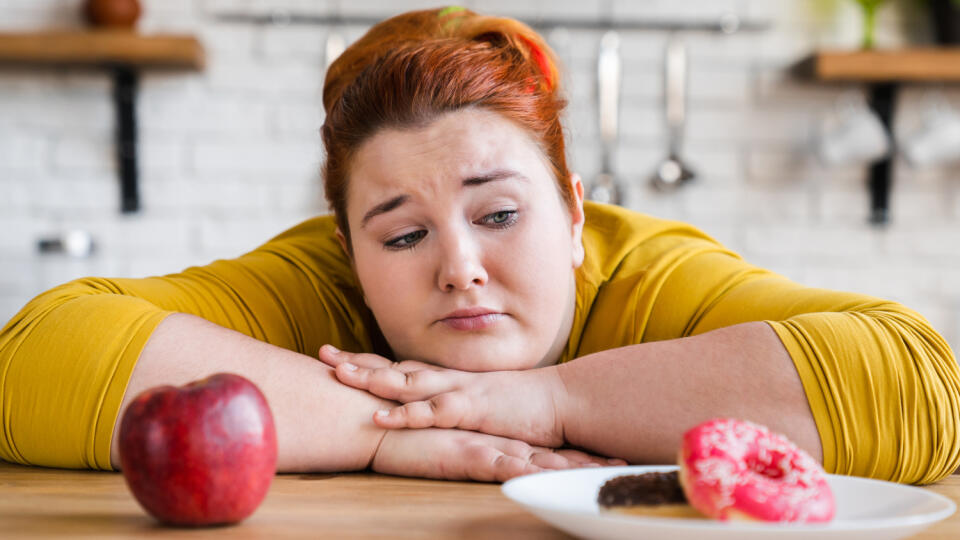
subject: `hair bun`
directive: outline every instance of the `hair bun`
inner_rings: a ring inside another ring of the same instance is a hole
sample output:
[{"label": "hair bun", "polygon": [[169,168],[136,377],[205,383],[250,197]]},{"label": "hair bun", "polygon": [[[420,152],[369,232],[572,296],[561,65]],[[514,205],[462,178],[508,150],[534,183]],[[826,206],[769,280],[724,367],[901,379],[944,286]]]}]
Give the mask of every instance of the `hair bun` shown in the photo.
[{"label": "hair bun", "polygon": [[403,43],[449,38],[490,43],[494,47],[508,49],[518,53],[517,62],[528,65],[539,84],[534,84],[531,88],[551,93],[559,90],[559,73],[556,56],[539,34],[525,24],[514,19],[481,15],[460,6],[449,6],[438,9],[407,12],[385,20],[372,27],[366,34],[347,48],[330,66],[327,72],[323,92],[323,103],[327,113],[343,93],[344,89],[355,80],[361,71],[381,55]]}]

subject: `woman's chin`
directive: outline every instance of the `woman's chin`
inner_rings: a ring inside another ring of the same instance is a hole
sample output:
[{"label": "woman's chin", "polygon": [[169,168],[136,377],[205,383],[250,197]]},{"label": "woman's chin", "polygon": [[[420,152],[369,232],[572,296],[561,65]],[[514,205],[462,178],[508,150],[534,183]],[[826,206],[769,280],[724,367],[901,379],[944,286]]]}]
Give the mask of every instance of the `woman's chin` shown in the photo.
[{"label": "woman's chin", "polygon": [[528,369],[536,366],[541,357],[534,358],[522,353],[535,349],[530,344],[514,342],[490,343],[490,339],[470,339],[465,337],[455,340],[443,340],[443,343],[436,343],[429,347],[425,347],[419,351],[421,354],[414,356],[432,364],[457,370],[478,372]]}]

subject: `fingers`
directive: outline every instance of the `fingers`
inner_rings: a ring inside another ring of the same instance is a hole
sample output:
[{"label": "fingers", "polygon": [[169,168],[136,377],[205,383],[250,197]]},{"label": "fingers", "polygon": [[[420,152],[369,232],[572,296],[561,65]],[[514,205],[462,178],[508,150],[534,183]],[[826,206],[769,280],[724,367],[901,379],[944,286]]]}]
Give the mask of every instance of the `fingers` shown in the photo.
[{"label": "fingers", "polygon": [[546,469],[563,469],[581,466],[581,464],[573,461],[557,453],[551,452],[534,452],[530,457],[530,462],[539,467]]},{"label": "fingers", "polygon": [[366,368],[379,368],[392,366],[393,362],[379,355],[367,353],[352,353],[339,350],[332,345],[326,344],[319,349],[318,356],[319,359],[332,367],[336,367],[341,364],[348,362]]},{"label": "fingers", "polygon": [[486,482],[504,482],[515,477],[545,471],[604,465],[605,458],[599,458],[577,450],[559,450],[534,446],[518,440],[467,431],[427,429],[427,430],[391,432],[402,434],[401,437],[438,436],[438,448],[445,448],[443,455],[449,457],[438,476],[450,479],[467,479]]},{"label": "fingers", "polygon": [[475,464],[466,469],[466,476],[472,480],[487,482],[504,482],[512,478],[523,475],[541,472],[542,468],[530,462],[528,452],[510,453],[506,452],[496,444],[491,445],[485,444],[471,444],[465,448],[465,457],[468,463]]},{"label": "fingers", "polygon": [[360,367],[371,369],[390,367],[401,372],[420,370],[441,370],[445,369],[427,363],[414,360],[406,360],[399,362],[394,362],[380,355],[369,353],[354,353],[340,350],[330,344],[325,344],[318,350],[318,358],[333,368],[343,363],[351,363]]},{"label": "fingers", "polygon": [[550,448],[535,446],[530,446],[530,458],[531,462],[545,469],[562,469],[586,467],[595,467],[605,465],[605,464],[582,452],[573,450],[558,450]]},{"label": "fingers", "polygon": [[335,367],[338,380],[352,387],[365,390],[380,397],[402,402],[421,401],[458,388],[462,373],[452,370],[428,370],[402,371],[393,367],[365,368],[350,362],[344,362]]},{"label": "fingers", "polygon": [[535,447],[520,441],[502,438],[496,438],[500,441],[492,445],[475,448],[472,450],[482,454],[476,458],[489,460],[490,466],[489,471],[486,475],[492,477],[496,481],[503,482],[514,477],[546,470],[559,470],[586,467],[595,467],[614,464],[612,460],[591,455],[575,450],[560,450],[556,451],[548,448]]},{"label": "fingers", "polygon": [[[462,392],[450,392],[435,396],[429,400],[408,402],[404,405],[388,410],[377,411],[374,415],[374,421],[379,427],[390,429],[438,427],[439,428],[456,428],[473,431],[478,430],[483,406],[474,406]],[[401,398],[390,398],[403,401]]]},{"label": "fingers", "polygon": [[563,456],[572,462],[577,463],[581,466],[622,466],[629,465],[627,461],[617,458],[610,458],[599,456],[595,456],[578,450],[570,449],[561,449],[554,451],[558,454]]}]

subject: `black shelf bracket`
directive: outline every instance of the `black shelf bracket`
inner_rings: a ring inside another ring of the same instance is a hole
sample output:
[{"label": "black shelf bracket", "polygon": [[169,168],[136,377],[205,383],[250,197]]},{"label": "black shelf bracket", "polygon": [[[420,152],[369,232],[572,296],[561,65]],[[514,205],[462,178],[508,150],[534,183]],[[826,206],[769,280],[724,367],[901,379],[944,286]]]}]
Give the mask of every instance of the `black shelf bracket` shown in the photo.
[{"label": "black shelf bracket", "polygon": [[138,89],[138,71],[129,65],[114,65],[110,67],[113,81],[113,99],[116,116],[115,142],[120,184],[121,213],[136,213],[140,207],[138,181],[136,102]]},{"label": "black shelf bracket", "polygon": [[[871,224],[879,226],[887,225],[889,221],[889,202],[893,176],[893,168],[892,164],[894,152],[892,148],[887,156],[871,164],[869,171],[868,186],[870,193],[870,211],[869,220]],[[892,133],[892,126],[895,110],[899,84],[893,82],[871,83],[868,88],[868,103],[871,109],[877,114],[887,133]]]}]

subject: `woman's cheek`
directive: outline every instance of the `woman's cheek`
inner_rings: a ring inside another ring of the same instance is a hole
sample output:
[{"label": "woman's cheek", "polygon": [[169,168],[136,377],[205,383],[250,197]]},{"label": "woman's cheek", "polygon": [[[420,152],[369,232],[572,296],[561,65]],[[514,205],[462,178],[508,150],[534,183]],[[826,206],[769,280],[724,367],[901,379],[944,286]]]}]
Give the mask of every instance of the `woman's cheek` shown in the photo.
[{"label": "woman's cheek", "polygon": [[383,320],[392,319],[401,315],[396,312],[405,304],[409,305],[407,296],[411,290],[410,285],[407,281],[407,273],[403,264],[388,253],[368,254],[356,260],[358,277],[367,303],[378,319]]}]

